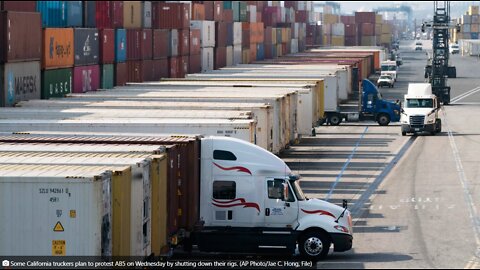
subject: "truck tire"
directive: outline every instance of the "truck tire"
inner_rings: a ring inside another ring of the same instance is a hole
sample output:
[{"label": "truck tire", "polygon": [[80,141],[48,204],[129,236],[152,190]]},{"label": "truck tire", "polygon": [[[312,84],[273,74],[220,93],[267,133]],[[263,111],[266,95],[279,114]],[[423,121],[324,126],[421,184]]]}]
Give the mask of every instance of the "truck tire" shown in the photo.
[{"label": "truck tire", "polygon": [[380,126],[387,126],[390,122],[390,116],[387,114],[382,113],[377,116],[377,121]]},{"label": "truck tire", "polygon": [[441,119],[438,119],[436,122],[436,133],[441,133],[442,129]]},{"label": "truck tire", "polygon": [[337,114],[333,114],[329,117],[329,121],[330,125],[334,126],[338,126],[342,121],[342,118]]},{"label": "truck tire", "polygon": [[310,260],[314,260],[315,261],[324,259],[328,254],[331,245],[331,241],[329,237],[324,232],[318,231],[313,231],[305,234],[300,237],[298,246],[301,255],[306,258]]},{"label": "truck tire", "polygon": [[406,132],[402,131],[401,135],[402,133],[402,136],[406,136]]}]

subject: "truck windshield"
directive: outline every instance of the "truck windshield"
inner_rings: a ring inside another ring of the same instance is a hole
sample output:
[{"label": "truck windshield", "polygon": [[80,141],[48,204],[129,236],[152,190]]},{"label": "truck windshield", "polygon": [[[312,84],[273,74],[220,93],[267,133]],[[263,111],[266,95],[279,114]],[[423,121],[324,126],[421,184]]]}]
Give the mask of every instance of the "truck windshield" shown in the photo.
[{"label": "truck windshield", "polygon": [[299,181],[294,180],[290,180],[290,184],[293,189],[298,201],[303,201],[305,200],[305,196],[299,184]]},{"label": "truck windshield", "polygon": [[386,66],[386,65],[382,66],[381,67],[381,71],[396,71],[396,66],[390,65]]},{"label": "truck windshield", "polygon": [[408,108],[433,108],[433,99],[407,99],[406,106]]}]

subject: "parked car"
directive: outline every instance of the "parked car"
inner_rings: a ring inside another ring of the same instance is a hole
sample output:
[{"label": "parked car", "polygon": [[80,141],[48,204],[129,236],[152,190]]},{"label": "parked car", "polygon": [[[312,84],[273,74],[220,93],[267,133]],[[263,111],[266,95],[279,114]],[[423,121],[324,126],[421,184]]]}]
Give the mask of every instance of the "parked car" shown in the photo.
[{"label": "parked car", "polygon": [[457,44],[451,44],[449,48],[450,55],[451,54],[458,54],[460,50],[459,49],[459,45]]},{"label": "parked car", "polygon": [[382,74],[377,81],[377,87],[387,86],[391,88],[395,87],[394,86],[394,79],[391,75],[383,74]]}]

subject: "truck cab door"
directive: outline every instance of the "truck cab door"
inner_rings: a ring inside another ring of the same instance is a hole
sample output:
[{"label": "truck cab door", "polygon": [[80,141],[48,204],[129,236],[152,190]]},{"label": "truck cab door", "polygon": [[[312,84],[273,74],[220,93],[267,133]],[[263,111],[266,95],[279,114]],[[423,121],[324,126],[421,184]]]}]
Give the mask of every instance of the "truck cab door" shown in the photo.
[{"label": "truck cab door", "polygon": [[364,91],[363,94],[364,94],[362,98],[363,98],[363,112],[368,113],[374,113],[375,111],[376,104],[377,100],[377,95],[371,92],[368,92]]},{"label": "truck cab door", "polygon": [[[263,209],[265,217],[265,227],[274,227],[281,228],[279,227],[287,228],[287,226],[293,227],[298,218],[298,212],[299,210],[298,203],[288,182],[283,179],[277,179],[271,178],[266,181],[265,208]],[[288,194],[284,199],[285,187]]]}]

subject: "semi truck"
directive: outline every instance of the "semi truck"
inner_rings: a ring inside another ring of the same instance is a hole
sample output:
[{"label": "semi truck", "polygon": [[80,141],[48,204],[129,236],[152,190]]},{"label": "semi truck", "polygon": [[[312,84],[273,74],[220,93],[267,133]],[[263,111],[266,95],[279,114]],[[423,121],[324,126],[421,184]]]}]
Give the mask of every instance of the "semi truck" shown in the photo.
[{"label": "semi truck", "polygon": [[[330,100],[326,98],[325,106],[326,120],[330,125],[339,125],[344,119],[347,121],[354,121],[370,119],[376,121],[379,125],[384,126],[388,125],[391,122],[398,122],[400,119],[400,103],[389,101],[383,99],[381,94],[376,87],[371,81],[364,79],[362,82],[362,88],[359,103],[359,105],[354,107],[352,111],[340,111],[339,107],[332,99],[331,103],[326,101]],[[331,92],[325,91],[326,95]]]},{"label": "semi truck", "polygon": [[[287,164],[275,155],[260,147],[238,139],[212,136],[198,139],[200,152],[192,150],[177,162],[191,162],[185,181],[181,181],[179,192],[167,192],[168,199],[173,201],[181,193],[188,192],[189,196],[183,196],[178,204],[181,210],[164,213],[177,217],[177,213],[183,213],[183,217],[178,217],[177,232],[174,236],[170,233],[169,243],[171,247],[181,243],[188,249],[192,245],[197,245],[200,251],[231,252],[239,252],[254,253],[273,250],[277,253],[294,254],[297,247],[301,255],[312,260],[318,260],[326,257],[332,244],[335,252],[351,250],[353,241],[352,218],[345,201],[342,207],[317,199],[306,198],[300,186],[300,177],[293,174]],[[2,150],[7,151],[4,159],[0,158],[0,163],[11,163],[40,164],[45,161],[34,158],[42,152],[59,151],[50,145],[57,142],[70,147],[72,142],[102,144],[104,148],[107,142],[139,144],[143,141],[141,137],[134,138],[105,136],[62,136],[60,132],[56,135],[24,135],[0,136]],[[85,156],[67,161],[63,156],[75,156],[72,150],[70,154],[60,153],[50,155],[49,164],[57,164],[81,162]],[[17,182],[8,180],[16,176],[14,172],[10,172],[8,177],[0,176],[0,185],[7,182],[13,185]],[[35,152],[25,152],[25,143],[33,143]],[[7,146],[6,142],[20,142],[24,147]],[[177,185],[177,177],[166,181],[165,185]],[[146,138],[145,143],[154,144],[156,138]],[[38,145],[38,141],[49,142],[43,149]],[[152,206],[151,216],[159,215]],[[163,222],[173,222],[169,215]],[[71,231],[72,241],[77,232]],[[157,226],[156,221],[152,221],[152,227]],[[22,186],[23,191],[28,190],[27,186]],[[171,228],[167,224],[161,228]],[[10,154],[11,150],[19,154]],[[132,200],[138,199],[132,196]]]},{"label": "semi truck", "polygon": [[425,83],[411,83],[408,87],[408,93],[404,97],[404,105],[401,111],[401,130],[402,136],[406,136],[408,132],[414,134],[424,132],[428,132],[432,135],[434,135],[441,132],[441,120],[439,116],[440,106],[440,102],[436,96],[432,92],[431,84]]}]

